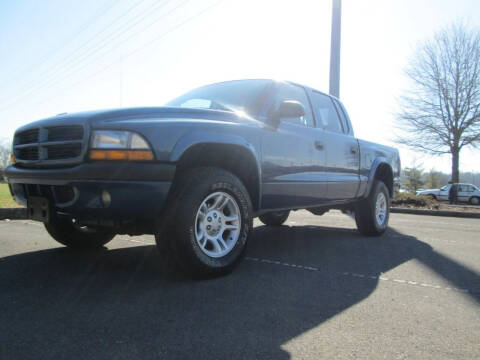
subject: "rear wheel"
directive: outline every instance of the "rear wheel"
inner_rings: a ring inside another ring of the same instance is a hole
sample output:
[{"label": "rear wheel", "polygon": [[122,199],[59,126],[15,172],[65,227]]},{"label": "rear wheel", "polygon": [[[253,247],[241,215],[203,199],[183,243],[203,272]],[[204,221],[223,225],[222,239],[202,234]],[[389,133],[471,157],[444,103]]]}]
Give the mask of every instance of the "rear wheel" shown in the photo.
[{"label": "rear wheel", "polygon": [[478,197],[474,197],[470,198],[470,204],[475,205],[479,205],[480,203],[480,198]]},{"label": "rear wheel", "polygon": [[72,219],[54,219],[50,222],[44,224],[47,231],[56,241],[70,248],[83,249],[93,249],[100,248],[113,239],[116,234],[108,229],[101,229],[83,226],[81,226]]},{"label": "rear wheel", "polygon": [[[183,270],[192,277],[212,277],[227,274],[237,265],[243,256],[245,248],[252,226],[252,208],[248,192],[239,179],[231,173],[219,168],[196,168],[185,173],[179,181],[173,194],[171,204],[167,210],[169,218],[166,222],[166,230],[156,234],[156,240],[160,247],[168,250]],[[164,241],[168,242],[168,246],[160,244]]]},{"label": "rear wheel", "polygon": [[388,225],[390,206],[389,192],[385,184],[381,181],[376,180],[374,183],[370,193],[368,197],[357,204],[355,211],[355,218],[358,229],[362,235],[378,236],[384,233]]},{"label": "rear wheel", "polygon": [[279,211],[277,212],[272,212],[264,214],[260,216],[259,215],[259,220],[264,224],[268,226],[281,226],[288,218],[290,211]]}]

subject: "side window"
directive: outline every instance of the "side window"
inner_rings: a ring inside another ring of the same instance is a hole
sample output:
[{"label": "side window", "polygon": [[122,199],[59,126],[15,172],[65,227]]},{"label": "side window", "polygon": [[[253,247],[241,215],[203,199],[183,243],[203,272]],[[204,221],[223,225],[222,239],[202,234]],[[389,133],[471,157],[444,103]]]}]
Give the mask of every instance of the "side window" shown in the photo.
[{"label": "side window", "polygon": [[283,119],[283,121],[306,126],[314,127],[314,124],[312,112],[307,95],[304,89],[298,86],[290,84],[281,84],[278,89],[276,94],[275,105],[276,109],[283,101],[288,100],[294,100],[300,102],[304,106],[305,110],[305,114],[303,117],[291,118]]},{"label": "side window", "polygon": [[344,107],[343,106],[338,100],[334,99],[333,100],[336,106],[338,114],[339,114],[343,129],[345,133],[349,133],[349,129],[348,122]]},{"label": "side window", "polygon": [[333,103],[329,96],[313,91],[313,105],[317,111],[319,124],[326,130],[338,133],[343,133],[343,130],[335,108]]},{"label": "side window", "polygon": [[460,184],[462,185],[458,185],[458,191],[461,192],[471,192],[473,191],[473,187],[469,185],[465,184]]}]

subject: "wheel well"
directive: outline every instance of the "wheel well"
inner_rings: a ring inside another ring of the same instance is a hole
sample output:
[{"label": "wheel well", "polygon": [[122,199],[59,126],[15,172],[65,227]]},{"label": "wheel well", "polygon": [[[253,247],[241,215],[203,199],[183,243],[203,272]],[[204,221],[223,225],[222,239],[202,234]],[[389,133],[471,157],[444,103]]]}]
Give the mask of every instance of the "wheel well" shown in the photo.
[{"label": "wheel well", "polygon": [[253,155],[246,149],[238,145],[224,144],[198,144],[191,147],[183,153],[177,164],[176,177],[183,172],[194,167],[212,166],[221,168],[231,172],[241,180],[249,193],[252,203],[253,209],[256,210],[259,208],[259,187],[260,179],[256,160]]},{"label": "wheel well", "polygon": [[393,196],[393,172],[390,166],[391,165],[389,165],[385,163],[381,163],[376,170],[375,174],[374,179],[379,180],[380,180],[385,183],[389,191],[390,196]]}]

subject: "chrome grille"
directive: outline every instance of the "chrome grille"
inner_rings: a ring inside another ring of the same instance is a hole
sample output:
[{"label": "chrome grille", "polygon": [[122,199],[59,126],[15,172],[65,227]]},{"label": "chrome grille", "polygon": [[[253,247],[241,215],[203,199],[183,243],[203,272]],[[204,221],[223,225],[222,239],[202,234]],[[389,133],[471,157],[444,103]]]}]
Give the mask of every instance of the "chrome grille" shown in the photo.
[{"label": "chrome grille", "polygon": [[44,166],[62,164],[71,164],[81,162],[83,153],[85,140],[85,130],[83,125],[63,125],[59,126],[53,126],[37,127],[19,132],[15,135],[14,142],[14,154],[19,165],[27,167],[30,166]]}]

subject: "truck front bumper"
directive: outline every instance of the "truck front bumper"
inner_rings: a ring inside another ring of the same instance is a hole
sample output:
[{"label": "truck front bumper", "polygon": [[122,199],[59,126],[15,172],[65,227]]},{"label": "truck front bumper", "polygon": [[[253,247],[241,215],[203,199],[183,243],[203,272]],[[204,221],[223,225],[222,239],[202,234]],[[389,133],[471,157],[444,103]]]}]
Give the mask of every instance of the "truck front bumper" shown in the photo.
[{"label": "truck front bumper", "polygon": [[121,163],[97,162],[95,163],[85,163],[69,168],[27,169],[14,166],[10,166],[5,169],[5,176],[13,196],[18,203],[26,205],[29,197],[40,197],[47,198],[53,211],[79,219],[90,220],[115,220],[150,219],[158,216],[166,201],[175,173],[175,165],[168,163]]}]

